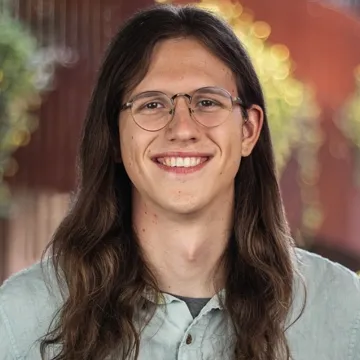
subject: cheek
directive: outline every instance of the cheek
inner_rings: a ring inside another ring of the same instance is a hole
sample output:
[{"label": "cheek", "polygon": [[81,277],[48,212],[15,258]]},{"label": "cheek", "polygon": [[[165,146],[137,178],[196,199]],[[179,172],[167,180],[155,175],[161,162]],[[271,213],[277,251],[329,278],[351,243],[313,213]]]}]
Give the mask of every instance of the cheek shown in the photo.
[{"label": "cheek", "polygon": [[242,134],[241,125],[233,124],[229,128],[225,136],[223,137],[224,141],[222,145],[222,154],[223,158],[224,170],[229,177],[234,178],[239,169],[241,160],[241,150]]},{"label": "cheek", "polygon": [[135,187],[139,187],[139,182],[141,178],[141,174],[140,173],[138,165],[137,167],[135,142],[131,135],[126,137],[124,133],[120,138],[121,143],[122,161],[123,165],[128,176],[131,182]]},{"label": "cheek", "polygon": [[138,127],[137,125],[132,122],[126,121],[127,119],[123,123],[119,128],[120,148],[121,150],[122,160],[126,170],[129,176],[136,176],[143,173],[146,160],[145,157],[146,157],[147,149],[152,140],[153,136],[151,133],[146,132]]},{"label": "cheek", "polygon": [[242,132],[241,128],[238,128],[232,132],[231,141],[231,157],[237,164],[240,162],[241,158],[242,141],[243,135],[242,137]]},{"label": "cheek", "polygon": [[125,167],[128,172],[130,168],[133,167],[134,161],[134,151],[132,142],[127,139],[123,139],[121,147],[122,156],[122,160]]},{"label": "cheek", "polygon": [[228,121],[230,122],[223,127],[219,127],[217,132],[213,138],[218,145],[221,151],[222,156],[227,163],[233,163],[238,165],[241,158],[242,129],[241,124],[235,121]]},{"label": "cheek", "polygon": [[121,152],[122,161],[128,173],[133,166],[134,162],[135,148],[135,144],[133,130],[127,123],[127,119],[123,119],[119,127],[120,150]]}]

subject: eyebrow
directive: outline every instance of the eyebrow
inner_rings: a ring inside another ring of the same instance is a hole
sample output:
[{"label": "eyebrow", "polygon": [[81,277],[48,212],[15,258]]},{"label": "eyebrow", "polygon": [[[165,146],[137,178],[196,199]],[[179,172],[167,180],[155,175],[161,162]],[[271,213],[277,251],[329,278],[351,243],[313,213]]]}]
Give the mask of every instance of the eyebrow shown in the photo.
[{"label": "eyebrow", "polygon": [[[134,98],[142,94],[147,93],[162,93],[170,97],[175,94],[164,90],[155,89],[157,90],[152,89],[150,90],[145,90],[134,94],[130,96],[129,101]],[[230,91],[226,89],[221,86],[217,85],[206,85],[194,89],[185,93],[191,95],[197,91],[199,90],[208,88],[210,91],[211,93],[211,88],[219,88],[227,91],[233,97],[237,95],[232,95]],[[215,93],[215,91],[212,92]]]},{"label": "eyebrow", "polygon": [[150,93],[162,93],[168,95],[170,98],[171,94],[170,93],[165,91],[159,90],[144,90],[146,91],[142,91],[133,95],[131,98],[133,98],[143,94]]}]

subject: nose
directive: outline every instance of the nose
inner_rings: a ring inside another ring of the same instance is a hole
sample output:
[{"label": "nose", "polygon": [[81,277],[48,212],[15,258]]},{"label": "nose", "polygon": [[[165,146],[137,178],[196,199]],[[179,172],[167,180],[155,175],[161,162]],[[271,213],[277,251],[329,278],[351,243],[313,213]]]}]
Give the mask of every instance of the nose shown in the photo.
[{"label": "nose", "polygon": [[200,131],[199,126],[196,122],[191,116],[190,99],[188,95],[184,94],[180,94],[178,99],[176,99],[174,110],[173,118],[167,127],[166,131],[168,140],[173,141],[190,141],[195,142],[200,136]]}]

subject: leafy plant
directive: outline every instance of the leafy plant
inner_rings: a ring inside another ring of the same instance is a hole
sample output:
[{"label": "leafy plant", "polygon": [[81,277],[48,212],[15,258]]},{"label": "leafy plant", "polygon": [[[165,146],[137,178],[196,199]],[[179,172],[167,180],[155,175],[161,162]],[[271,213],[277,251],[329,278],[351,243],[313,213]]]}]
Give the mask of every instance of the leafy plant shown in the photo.
[{"label": "leafy plant", "polygon": [[37,118],[31,114],[30,110],[36,108],[40,103],[40,93],[43,89],[45,84],[38,81],[39,72],[42,67],[42,63],[33,61],[39,48],[36,40],[24,26],[12,16],[7,4],[4,0],[0,0],[1,9],[0,18],[0,216],[5,216],[9,211],[10,193],[8,187],[4,180],[5,175],[10,174],[16,170],[16,163],[11,157],[15,150],[20,146],[26,145],[30,139],[30,134],[37,128]]}]

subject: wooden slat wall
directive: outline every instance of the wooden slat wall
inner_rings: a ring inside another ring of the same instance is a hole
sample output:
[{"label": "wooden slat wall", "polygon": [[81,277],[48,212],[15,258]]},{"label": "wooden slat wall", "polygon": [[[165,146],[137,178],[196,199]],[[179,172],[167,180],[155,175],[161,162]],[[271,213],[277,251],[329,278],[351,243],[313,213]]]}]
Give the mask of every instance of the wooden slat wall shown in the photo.
[{"label": "wooden slat wall", "polygon": [[57,46],[71,51],[79,60],[70,68],[58,67],[54,84],[55,90],[45,95],[43,105],[40,110],[40,125],[38,130],[32,137],[31,143],[26,147],[19,150],[16,157],[20,165],[19,172],[13,180],[13,185],[34,188],[48,188],[60,191],[69,191],[73,189],[75,177],[75,156],[81,126],[99,62],[104,49],[116,27],[123,19],[122,13],[124,5],[122,1],[78,0],[29,0],[25,1],[17,0],[19,14],[31,27],[38,38],[46,43],[50,41]]},{"label": "wooden slat wall", "polygon": [[59,66],[56,71],[53,89],[45,95],[39,113],[40,124],[38,130],[33,134],[29,145],[18,150],[15,156],[19,164],[19,172],[11,179],[11,185],[14,196],[14,206],[11,218],[0,226],[1,239],[0,244],[0,283],[8,275],[32,263],[38,259],[45,245],[49,241],[54,230],[66,211],[69,194],[75,187],[75,160],[80,131],[98,67],[105,47],[123,20],[136,10],[154,3],[150,0],[138,0],[134,1],[114,0],[12,0],[14,15],[25,22],[30,27],[41,43],[71,50],[77,62],[70,67]]}]

